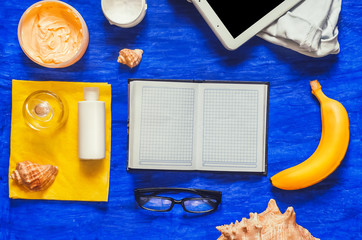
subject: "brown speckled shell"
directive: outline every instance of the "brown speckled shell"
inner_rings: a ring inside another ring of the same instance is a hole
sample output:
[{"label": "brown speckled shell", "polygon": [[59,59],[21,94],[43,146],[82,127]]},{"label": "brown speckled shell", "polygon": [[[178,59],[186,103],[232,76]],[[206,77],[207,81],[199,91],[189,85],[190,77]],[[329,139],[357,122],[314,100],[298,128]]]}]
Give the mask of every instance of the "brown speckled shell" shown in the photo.
[{"label": "brown speckled shell", "polygon": [[217,240],[320,240],[312,236],[309,231],[296,223],[296,215],[293,208],[289,207],[284,214],[281,213],[274,199],[271,199],[266,210],[260,214],[254,213],[250,213],[250,219],[243,218],[240,223],[237,221],[228,225],[224,225],[216,227],[222,234]]},{"label": "brown speckled shell", "polygon": [[139,49],[133,49],[135,50],[127,49],[122,49],[119,53],[118,62],[126,65],[131,68],[132,68],[138,65],[140,62],[142,58],[143,50]]},{"label": "brown speckled shell", "polygon": [[51,165],[43,165],[26,161],[17,163],[16,170],[14,170],[10,177],[12,179],[18,184],[22,186],[31,191],[41,191],[46,189],[53,183],[58,172],[58,167]]}]

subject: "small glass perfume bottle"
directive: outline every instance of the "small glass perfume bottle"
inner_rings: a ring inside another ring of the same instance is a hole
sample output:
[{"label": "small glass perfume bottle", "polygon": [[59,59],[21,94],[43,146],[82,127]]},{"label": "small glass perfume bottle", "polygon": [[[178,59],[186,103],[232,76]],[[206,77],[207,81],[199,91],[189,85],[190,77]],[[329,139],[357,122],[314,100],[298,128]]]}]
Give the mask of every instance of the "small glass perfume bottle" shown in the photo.
[{"label": "small glass perfume bottle", "polygon": [[54,93],[50,91],[45,90],[41,90],[32,93],[28,96],[23,105],[23,116],[25,121],[27,125],[36,130],[41,131],[45,131],[54,130],[62,126],[65,122],[67,118],[68,114],[67,108],[65,103],[59,96]]}]

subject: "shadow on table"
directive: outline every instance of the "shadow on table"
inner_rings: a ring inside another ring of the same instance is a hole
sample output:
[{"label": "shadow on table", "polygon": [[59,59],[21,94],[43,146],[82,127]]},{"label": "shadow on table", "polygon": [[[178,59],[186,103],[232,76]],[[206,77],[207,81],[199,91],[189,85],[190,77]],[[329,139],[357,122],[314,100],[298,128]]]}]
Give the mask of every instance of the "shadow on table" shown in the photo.
[{"label": "shadow on table", "polygon": [[241,181],[252,183],[258,182],[267,177],[261,175],[249,173],[229,172],[190,171],[146,170],[130,170],[133,180],[135,188],[158,187],[174,187],[197,188],[203,189],[218,190],[218,186],[214,185],[216,181],[221,187],[225,184],[230,184]]},{"label": "shadow on table", "polygon": [[137,25],[131,28],[122,28],[115,25],[111,25],[106,18],[103,22],[102,27],[103,32],[104,30],[105,37],[105,41],[106,45],[120,46],[124,45],[122,46],[129,48],[129,45],[133,45],[137,38],[142,34],[145,29],[147,25],[147,14],[146,14],[143,20]]},{"label": "shadow on table", "polygon": [[291,66],[295,70],[304,75],[309,75],[314,76],[324,74],[328,72],[335,66],[338,61],[338,55],[329,55],[324,57],[318,58],[310,57],[299,53],[290,49],[273,44],[262,40],[266,43],[264,44],[272,53],[277,59]]},{"label": "shadow on table", "polygon": [[101,202],[71,201],[67,201],[47,200],[25,199],[10,199],[10,208],[15,208],[23,206],[27,206],[31,201],[32,207],[34,210],[39,209],[40,213],[45,206],[50,207],[48,206],[52,206],[55,208],[58,206],[62,208],[67,208],[76,209],[83,208],[81,207],[87,208],[89,207],[93,209],[97,209],[99,211],[107,211],[108,207],[109,207],[107,202]]}]

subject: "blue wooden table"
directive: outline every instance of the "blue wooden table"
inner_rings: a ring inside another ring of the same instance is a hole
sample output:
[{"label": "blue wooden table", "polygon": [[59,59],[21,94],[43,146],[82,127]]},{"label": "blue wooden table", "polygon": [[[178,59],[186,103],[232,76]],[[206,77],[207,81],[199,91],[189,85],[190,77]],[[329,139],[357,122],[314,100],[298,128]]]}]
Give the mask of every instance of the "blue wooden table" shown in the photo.
[{"label": "blue wooden table", "polygon": [[[362,1],[343,0],[339,23],[341,52],[337,55],[314,59],[272,44],[255,37],[234,52],[224,49],[195,8],[185,0],[149,0],[147,13],[144,20],[134,28],[123,29],[110,25],[102,13],[100,1],[72,0],[65,1],[81,12],[89,28],[89,46],[85,55],[79,62],[70,67],[62,69],[49,69],[36,65],[24,55],[17,41],[17,26],[22,13],[36,1],[28,0],[18,1],[9,0],[1,2],[0,13],[0,86],[1,90],[0,119],[0,239],[216,239],[220,234],[214,227],[247,217],[250,212],[263,212],[270,198],[274,198],[283,213],[289,205],[295,208],[298,223],[309,230],[314,236],[323,239],[362,239],[361,199],[362,195],[362,126]],[[261,81],[270,81],[269,133],[268,142],[268,176],[262,176],[233,173],[146,171],[126,172],[127,148],[127,82],[129,78],[198,79]],[[10,147],[11,95],[12,79],[37,80],[107,82],[112,85],[112,135],[109,201],[105,203],[33,200],[12,200],[8,198],[8,172]],[[310,91],[309,80],[319,79],[326,95],[336,99],[344,105],[349,115],[351,136],[348,151],[340,167],[324,181],[306,189],[295,191],[285,191],[274,188],[269,181],[270,177],[285,168],[296,165],[310,156],[318,145],[321,132],[321,125],[319,104]],[[185,213],[179,205],[168,213],[154,213],[139,208],[134,201],[133,190],[140,187],[184,187],[219,190],[223,193],[222,204],[216,212],[205,215]],[[139,48],[145,50],[141,64],[132,70],[117,63],[118,51],[123,48]]]}]

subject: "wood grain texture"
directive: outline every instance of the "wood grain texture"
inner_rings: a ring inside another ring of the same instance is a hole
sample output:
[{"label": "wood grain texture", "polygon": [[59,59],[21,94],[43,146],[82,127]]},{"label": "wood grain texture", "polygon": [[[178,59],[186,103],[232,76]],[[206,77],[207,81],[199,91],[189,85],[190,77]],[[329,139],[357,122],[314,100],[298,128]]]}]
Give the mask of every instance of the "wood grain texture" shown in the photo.
[{"label": "wood grain texture", "polygon": [[[110,25],[102,14],[100,1],[71,0],[67,1],[82,14],[89,28],[90,40],[86,54],[79,62],[65,69],[47,69],[36,65],[23,54],[17,40],[17,24],[23,12],[35,1],[26,0],[21,1],[9,0],[1,2],[0,15],[2,22],[0,26],[0,87],[1,91],[0,118],[0,239],[215,239],[220,235],[215,226],[230,223],[248,216],[249,212],[260,212],[265,209],[270,198],[275,198],[282,212],[289,206],[293,206],[297,215],[297,223],[306,228],[316,237],[323,239],[362,239],[361,199],[362,195],[361,115],[362,109],[362,1],[343,0],[339,24],[341,52],[337,55],[318,59],[310,58],[255,37],[238,49],[231,52],[223,48],[212,32],[193,6],[185,0],[149,0],[147,13],[144,20],[135,28],[123,29]],[[270,81],[269,135],[268,144],[268,177],[230,173],[147,171],[126,172],[127,78],[209,79],[227,80]],[[8,195],[8,172],[11,108],[11,79],[107,82],[112,83],[112,144],[109,203],[101,203],[21,200],[9,200]],[[326,95],[340,101],[349,112],[351,137],[346,157],[339,168],[323,182],[307,189],[296,191],[284,191],[273,188],[269,182],[269,177],[286,168],[298,164],[312,154],[318,145],[321,129],[319,102],[311,94],[309,80],[319,79]],[[218,211],[207,215],[186,214],[178,205],[169,213],[152,213],[137,207],[133,195],[133,189],[139,187],[188,187],[223,191],[222,203]],[[123,48],[139,48],[144,50],[143,58],[139,66],[131,70],[117,63],[118,51]]]}]

